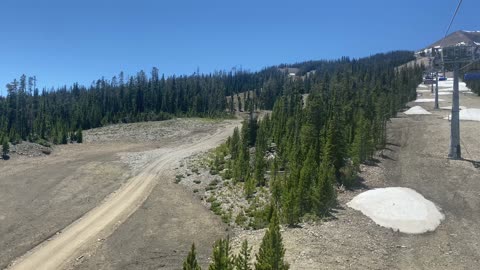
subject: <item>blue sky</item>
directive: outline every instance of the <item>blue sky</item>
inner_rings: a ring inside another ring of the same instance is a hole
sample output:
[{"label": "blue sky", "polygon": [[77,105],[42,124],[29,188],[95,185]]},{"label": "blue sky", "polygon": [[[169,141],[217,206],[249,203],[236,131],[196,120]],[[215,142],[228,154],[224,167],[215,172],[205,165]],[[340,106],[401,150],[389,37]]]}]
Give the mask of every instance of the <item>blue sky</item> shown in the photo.
[{"label": "blue sky", "polygon": [[[123,70],[126,74],[134,74],[142,69],[149,72],[154,65],[167,75],[176,74],[192,74],[198,67],[203,73],[240,67],[254,71],[270,65],[317,59],[331,59],[343,56],[361,57],[376,53],[400,49],[417,50],[441,38],[449,22],[458,1],[422,1],[407,0],[397,1],[378,0],[350,1],[290,1],[257,0],[227,1],[198,1],[89,0],[73,1],[1,0],[0,5],[0,91],[5,92],[5,84],[24,73],[37,76],[39,87],[69,85],[75,82],[88,85],[100,77],[110,78]],[[480,30],[478,15],[480,0],[465,0],[451,30]]]}]

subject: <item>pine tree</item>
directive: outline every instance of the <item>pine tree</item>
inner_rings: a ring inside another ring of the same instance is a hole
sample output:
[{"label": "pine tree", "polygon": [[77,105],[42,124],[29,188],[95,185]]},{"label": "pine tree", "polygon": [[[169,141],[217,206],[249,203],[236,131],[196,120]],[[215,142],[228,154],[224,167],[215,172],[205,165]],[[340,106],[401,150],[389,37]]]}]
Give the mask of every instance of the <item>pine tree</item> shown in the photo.
[{"label": "pine tree", "polygon": [[250,157],[248,148],[244,143],[243,137],[239,145],[239,153],[237,158],[234,163],[234,172],[233,170],[234,181],[246,182],[248,179],[250,175],[250,167],[249,163]]},{"label": "pine tree", "polygon": [[314,190],[313,202],[317,215],[321,216],[325,216],[328,212],[330,208],[334,206],[336,198],[335,188],[334,188],[336,180],[335,172],[335,168],[328,160],[324,162],[323,161],[319,169],[319,176],[316,184]]},{"label": "pine tree", "polygon": [[61,129],[60,142],[62,144],[67,144],[68,142],[67,133],[65,129],[63,128]]},{"label": "pine tree", "polygon": [[247,141],[248,146],[254,146],[256,142],[257,131],[258,129],[258,124],[257,119],[253,116],[253,112],[250,112],[250,114],[249,119],[247,123],[246,130],[244,131],[244,135],[247,139],[246,143]]},{"label": "pine tree", "polygon": [[357,122],[357,127],[355,128],[354,137],[350,150],[350,156],[352,160],[353,165],[357,170],[360,164],[360,163],[364,162],[366,158],[366,132],[368,132],[366,129],[366,124],[363,116],[360,116],[359,120],[355,121]]},{"label": "pine tree", "polygon": [[358,132],[356,132],[354,138],[354,140],[351,146],[350,154],[353,166],[357,171],[361,162],[362,141],[362,134],[361,134]]},{"label": "pine tree", "polygon": [[245,182],[244,187],[244,191],[247,198],[251,198],[255,192],[256,188],[256,182],[254,178],[250,176],[250,178],[249,176]]},{"label": "pine tree", "polygon": [[240,141],[240,136],[238,127],[235,127],[233,134],[230,141],[229,148],[231,156],[231,157],[234,161],[238,156]]},{"label": "pine tree", "polygon": [[276,159],[275,158],[271,165],[271,179],[269,184],[270,188],[270,192],[271,192],[274,205],[276,205],[281,206],[282,186],[282,182],[280,176],[279,178],[277,173],[278,169],[278,163]]},{"label": "pine tree", "polygon": [[243,112],[241,99],[239,95],[237,94],[238,111],[241,112]]},{"label": "pine tree", "polygon": [[255,159],[254,178],[256,181],[257,185],[262,186],[266,185],[265,184],[265,180],[264,176],[266,168],[266,163],[264,157],[267,146],[265,125],[262,123],[259,128],[257,134],[255,152]]},{"label": "pine tree", "polygon": [[284,216],[286,222],[289,226],[293,226],[298,223],[299,219],[299,207],[297,194],[298,194],[294,188],[289,189],[285,188],[284,189],[282,196],[283,199],[282,204]]},{"label": "pine tree", "polygon": [[334,166],[336,175],[338,175],[339,170],[344,164],[344,159],[346,156],[345,149],[346,143],[345,143],[343,131],[339,122],[338,117],[334,115],[328,124],[327,132],[326,137],[326,142],[324,146],[324,158],[326,158],[332,163],[330,164]]},{"label": "pine tree", "polygon": [[271,218],[269,227],[266,232],[263,238],[259,251],[256,256],[255,270],[285,270],[289,269],[289,265],[284,261],[284,257],[285,251],[282,241],[282,237],[280,232],[280,228],[278,216],[276,210],[274,210]]},{"label": "pine tree", "polygon": [[7,140],[4,140],[2,146],[2,156],[5,160],[8,156],[9,152],[9,144]]},{"label": "pine tree", "polygon": [[192,243],[192,246],[190,251],[186,259],[183,264],[183,270],[201,270],[201,268],[198,263],[196,257],[196,252],[194,243]]},{"label": "pine tree", "polygon": [[244,240],[242,243],[241,249],[239,253],[235,258],[235,269],[238,270],[252,270],[250,262],[251,258],[251,252],[252,248],[248,246],[248,241]]},{"label": "pine tree", "polygon": [[221,239],[215,242],[213,249],[212,262],[209,266],[209,270],[233,270],[234,268],[234,261],[230,254],[231,250],[230,243],[229,244],[229,239],[228,237],[225,239]]},{"label": "pine tree", "polygon": [[311,211],[312,205],[312,194],[313,186],[316,180],[317,176],[317,164],[315,160],[315,150],[312,146],[308,152],[306,161],[304,163],[300,173],[300,178],[298,186],[298,202],[300,215],[306,214]]},{"label": "pine tree", "polygon": [[83,134],[82,129],[78,129],[76,133],[76,139],[77,143],[82,143],[83,141]]}]

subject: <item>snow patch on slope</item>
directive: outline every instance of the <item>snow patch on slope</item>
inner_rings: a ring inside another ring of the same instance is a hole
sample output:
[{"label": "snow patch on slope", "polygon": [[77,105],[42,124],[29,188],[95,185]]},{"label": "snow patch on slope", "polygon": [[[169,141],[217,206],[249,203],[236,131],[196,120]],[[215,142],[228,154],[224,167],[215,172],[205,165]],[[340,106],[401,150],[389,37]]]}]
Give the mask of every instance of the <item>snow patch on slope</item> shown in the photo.
[{"label": "snow patch on slope", "polygon": [[404,112],[404,114],[411,115],[427,115],[432,114],[423,108],[424,107],[419,106],[415,106]]},{"label": "snow patch on slope", "polygon": [[413,234],[419,234],[435,230],[444,218],[444,216],[435,205],[434,203],[424,198],[423,196],[412,189],[400,187],[392,187],[388,188],[381,188],[371,190],[361,193],[354,198],[346,205],[361,212],[370,218],[378,225],[402,232]]},{"label": "snow patch on slope", "polygon": [[[440,107],[440,109],[445,110],[452,110],[452,106],[443,106],[445,107]],[[459,109],[462,110],[466,109],[468,107],[463,106],[459,106]]]},{"label": "snow patch on slope", "polygon": [[[421,99],[418,99],[413,102],[420,103],[435,102],[435,99],[433,98],[425,98]],[[438,99],[439,102],[444,101],[443,99]]]},{"label": "snow patch on slope", "polygon": [[[460,120],[471,121],[480,121],[480,109],[470,108],[464,108],[466,109],[461,109],[460,113],[459,111],[459,116]],[[451,114],[447,117],[443,119],[451,120]]]}]

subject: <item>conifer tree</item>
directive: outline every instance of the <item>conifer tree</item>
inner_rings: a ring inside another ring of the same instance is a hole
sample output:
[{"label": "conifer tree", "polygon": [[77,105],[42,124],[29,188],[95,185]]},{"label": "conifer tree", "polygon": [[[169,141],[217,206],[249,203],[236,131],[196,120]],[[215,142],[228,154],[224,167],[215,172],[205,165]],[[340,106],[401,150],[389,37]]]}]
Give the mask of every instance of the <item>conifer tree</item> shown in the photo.
[{"label": "conifer tree", "polygon": [[366,139],[368,131],[367,128],[366,123],[363,116],[360,116],[357,122],[357,127],[355,128],[354,137],[350,150],[350,156],[352,160],[353,165],[357,170],[360,163],[365,161],[367,157],[367,153],[366,144],[367,143]]},{"label": "conifer tree", "polygon": [[230,253],[231,251],[230,242],[229,244],[229,239],[228,237],[225,239],[221,239],[216,241],[213,247],[212,263],[209,266],[209,270],[233,270],[234,268],[234,261]]},{"label": "conifer tree", "polygon": [[237,158],[239,149],[240,141],[240,136],[238,127],[235,127],[233,134],[231,138],[229,148],[231,156],[232,159],[235,160]]},{"label": "conifer tree", "polygon": [[358,132],[356,132],[351,147],[350,154],[353,166],[356,170],[358,170],[361,160],[362,136],[363,135]]},{"label": "conifer tree", "polygon": [[323,163],[327,158],[329,163],[334,166],[335,170],[335,174],[338,175],[339,170],[344,164],[344,159],[346,155],[345,151],[346,143],[344,139],[344,135],[339,122],[338,118],[335,114],[329,122],[326,137],[326,142],[324,146],[324,151],[323,155],[324,159],[322,161]]},{"label": "conifer tree", "polygon": [[82,143],[83,141],[83,133],[81,129],[78,129],[76,133],[76,139],[77,143]]},{"label": "conifer tree", "polygon": [[290,226],[293,226],[298,223],[299,219],[299,211],[298,209],[299,207],[296,189],[292,188],[293,189],[288,189],[284,188],[284,191],[282,195],[283,200],[282,204],[283,208],[283,211],[286,223]]},{"label": "conifer tree", "polygon": [[249,176],[245,182],[244,189],[245,194],[247,198],[251,198],[255,192],[256,182],[255,177],[254,179],[251,175],[250,178]]},{"label": "conifer tree", "polygon": [[67,132],[63,129],[61,129],[60,142],[62,144],[67,144],[68,142],[67,136]]},{"label": "conifer tree", "polygon": [[242,137],[242,139],[239,146],[239,151],[238,158],[235,160],[234,165],[234,180],[237,181],[244,182],[249,178],[250,174],[250,164],[249,166],[250,155],[248,149],[248,147],[244,144],[244,140]]},{"label": "conifer tree", "polygon": [[237,94],[238,111],[241,112],[243,112],[241,99],[239,95]]},{"label": "conifer tree", "polygon": [[315,184],[317,177],[317,164],[315,158],[316,153],[314,148],[310,148],[308,152],[306,161],[304,163],[300,173],[300,178],[298,186],[298,194],[299,192],[298,198],[299,212],[300,216],[307,213],[311,211],[312,205],[312,195],[313,185]]},{"label": "conifer tree", "polygon": [[314,191],[313,202],[317,215],[321,216],[325,216],[328,212],[331,207],[334,206],[336,198],[335,188],[334,187],[336,179],[335,172],[335,168],[328,160],[321,163],[319,170],[319,175]]},{"label": "conifer tree", "polygon": [[239,253],[235,258],[235,269],[238,270],[252,270],[250,261],[251,259],[251,252],[252,248],[248,246],[248,241],[244,240],[242,243],[241,249]]},{"label": "conifer tree", "polygon": [[194,243],[192,243],[192,246],[190,251],[186,259],[183,264],[183,270],[201,270],[201,268],[198,263],[196,257],[196,252]]},{"label": "conifer tree", "polygon": [[255,270],[285,270],[289,269],[289,265],[284,261],[284,257],[285,251],[282,241],[282,237],[280,232],[280,228],[278,216],[276,210],[274,210],[271,218],[269,227],[266,232],[263,238],[259,251],[256,256]]},{"label": "conifer tree", "polygon": [[8,156],[9,152],[9,145],[8,140],[3,139],[5,140],[3,140],[2,149],[2,156],[5,160]]},{"label": "conifer tree", "polygon": [[266,165],[265,159],[264,157],[267,146],[266,137],[266,128],[264,123],[262,121],[262,123],[258,129],[257,136],[256,135],[255,159],[254,178],[256,181],[257,185],[262,186],[266,185],[265,184],[264,173],[265,175]]},{"label": "conifer tree", "polygon": [[271,165],[271,172],[270,189],[270,193],[271,191],[273,201],[272,202],[274,205],[281,206],[282,186],[282,179],[277,175],[278,167],[278,163],[276,159],[275,158]]}]

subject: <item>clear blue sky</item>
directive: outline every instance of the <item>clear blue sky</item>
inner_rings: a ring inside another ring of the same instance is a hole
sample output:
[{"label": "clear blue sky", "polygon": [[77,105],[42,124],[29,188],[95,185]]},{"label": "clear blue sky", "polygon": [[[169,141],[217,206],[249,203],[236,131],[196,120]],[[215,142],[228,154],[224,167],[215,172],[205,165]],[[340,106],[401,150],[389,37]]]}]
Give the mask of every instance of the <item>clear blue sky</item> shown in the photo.
[{"label": "clear blue sky", "polygon": [[[0,90],[5,94],[5,84],[24,73],[37,76],[39,87],[48,86],[70,85],[74,82],[89,85],[92,81],[104,76],[109,79],[121,71],[131,75],[142,69],[149,72],[154,65],[167,75],[176,74],[191,74],[198,68],[205,73],[217,70],[229,70],[235,66],[254,71],[266,66],[305,60],[338,58],[342,56],[361,57],[376,53],[400,49],[417,50],[442,37],[457,4],[456,0],[421,1],[413,0],[392,1],[384,0],[344,1],[262,0],[220,1],[198,0],[194,1],[90,0],[42,0],[1,0],[0,5]],[[465,0],[451,30],[480,30],[478,15],[480,0]]]}]

